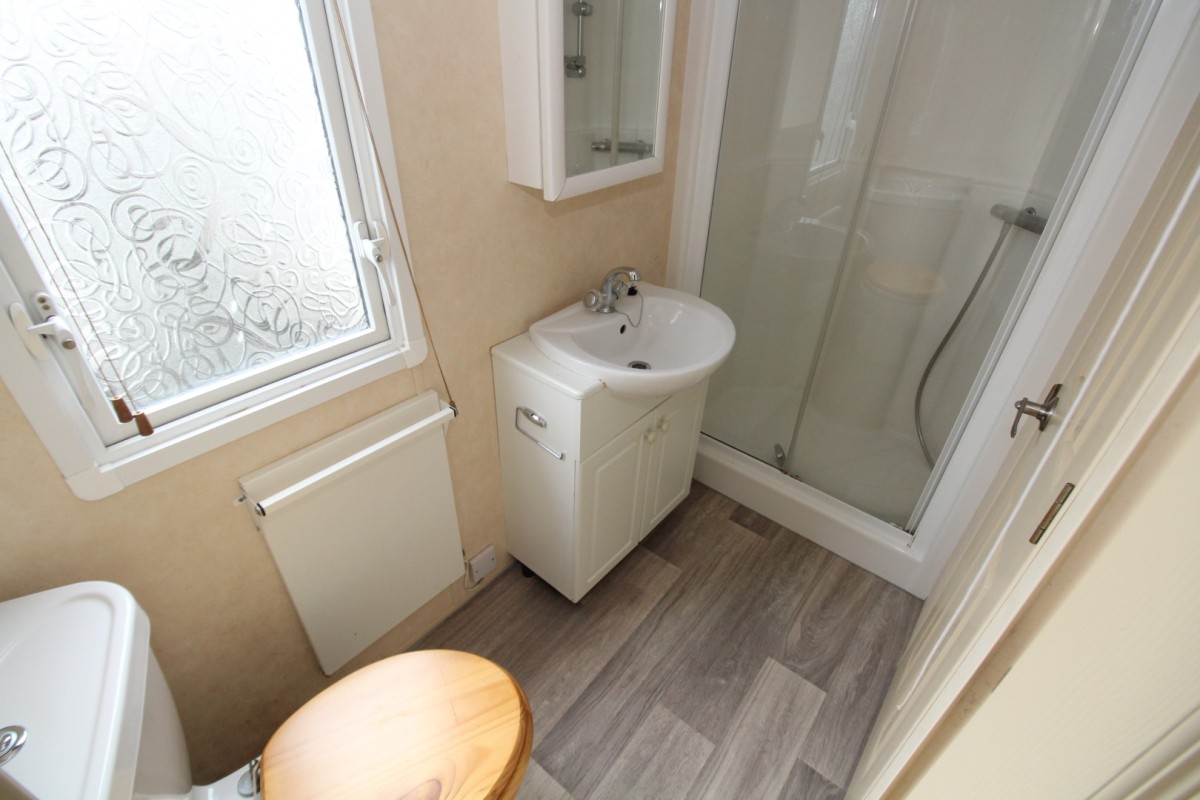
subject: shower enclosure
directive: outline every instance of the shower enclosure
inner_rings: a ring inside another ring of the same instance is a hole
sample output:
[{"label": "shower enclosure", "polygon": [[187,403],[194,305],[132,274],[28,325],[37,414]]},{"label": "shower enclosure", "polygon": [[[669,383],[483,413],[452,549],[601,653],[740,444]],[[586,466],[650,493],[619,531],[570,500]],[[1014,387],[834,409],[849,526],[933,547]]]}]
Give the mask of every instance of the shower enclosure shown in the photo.
[{"label": "shower enclosure", "polygon": [[1135,0],[834,0],[741,0],[737,19],[704,258],[701,295],[724,309],[737,325],[738,341],[726,365],[712,378],[703,429],[708,436],[776,468],[815,489],[895,527],[898,543],[914,531],[970,415],[976,398],[1052,243],[1056,220],[1064,214],[1153,11],[1152,3]]}]

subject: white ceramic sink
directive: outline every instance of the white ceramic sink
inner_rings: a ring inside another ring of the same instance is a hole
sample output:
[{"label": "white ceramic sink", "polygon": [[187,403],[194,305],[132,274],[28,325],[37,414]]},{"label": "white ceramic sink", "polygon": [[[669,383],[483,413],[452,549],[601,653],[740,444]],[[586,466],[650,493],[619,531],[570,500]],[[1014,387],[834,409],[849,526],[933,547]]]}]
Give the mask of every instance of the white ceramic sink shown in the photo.
[{"label": "white ceramic sink", "polygon": [[613,393],[632,396],[665,396],[692,386],[713,373],[727,357],[736,338],[733,323],[722,310],[695,295],[644,283],[638,284],[638,295],[618,300],[615,313],[599,314],[576,303],[532,325],[528,333],[539,352],[565,369],[604,382]]}]

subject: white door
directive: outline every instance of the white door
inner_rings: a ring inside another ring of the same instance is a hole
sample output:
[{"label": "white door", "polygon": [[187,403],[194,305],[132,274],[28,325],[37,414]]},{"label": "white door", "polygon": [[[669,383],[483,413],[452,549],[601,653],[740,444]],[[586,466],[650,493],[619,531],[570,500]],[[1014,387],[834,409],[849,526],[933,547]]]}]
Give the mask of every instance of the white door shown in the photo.
[{"label": "white door", "polygon": [[[1093,302],[1053,372],[1062,384],[1058,404],[1044,432],[1033,418],[1023,417],[1011,452],[991,492],[929,598],[850,787],[849,797],[877,797],[891,784],[1037,589],[1077,528],[1200,355],[1200,192],[1200,111],[1193,112],[1138,217],[1134,235],[1126,239]],[[1194,27],[1176,75],[1198,74],[1200,59],[1196,54],[1200,33]],[[1023,386],[1031,400],[1041,401],[1048,386]],[[1187,109],[1196,101],[1195,86],[1187,89]],[[1048,512],[1060,500],[1063,505],[1053,520]],[[1030,539],[1047,522],[1039,541]]]}]

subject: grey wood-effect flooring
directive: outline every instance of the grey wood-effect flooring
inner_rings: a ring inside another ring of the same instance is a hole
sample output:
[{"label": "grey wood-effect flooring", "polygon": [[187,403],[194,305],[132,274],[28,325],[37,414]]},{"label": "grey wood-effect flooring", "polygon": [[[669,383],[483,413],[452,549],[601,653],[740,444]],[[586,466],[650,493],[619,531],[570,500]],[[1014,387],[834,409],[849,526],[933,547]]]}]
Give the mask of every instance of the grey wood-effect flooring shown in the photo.
[{"label": "grey wood-effect flooring", "polygon": [[702,485],[694,484],[690,496],[576,606],[536,577],[526,578],[514,567],[419,642],[422,648],[453,648],[482,654],[508,669],[525,689],[534,713],[534,752],[519,797],[523,800],[729,798],[841,798],[921,606],[916,598]]}]

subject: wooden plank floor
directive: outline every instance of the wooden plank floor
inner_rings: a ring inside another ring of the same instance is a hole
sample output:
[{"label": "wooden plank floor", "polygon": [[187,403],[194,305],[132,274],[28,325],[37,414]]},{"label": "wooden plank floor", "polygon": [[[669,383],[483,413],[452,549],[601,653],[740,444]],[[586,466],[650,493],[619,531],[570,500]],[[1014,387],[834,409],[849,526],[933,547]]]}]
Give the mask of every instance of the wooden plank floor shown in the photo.
[{"label": "wooden plank floor", "polygon": [[465,650],[486,656],[508,669],[524,687],[533,708],[535,731],[533,758],[519,796],[523,800],[726,798],[841,798],[921,606],[916,598],[702,485],[694,483],[691,495],[577,606],[540,581],[511,568],[416,646]]}]

